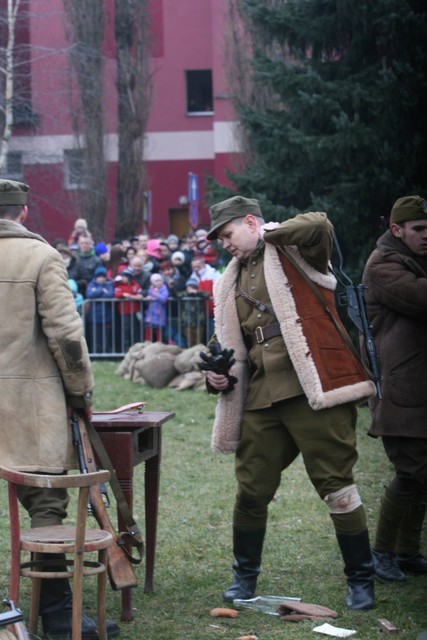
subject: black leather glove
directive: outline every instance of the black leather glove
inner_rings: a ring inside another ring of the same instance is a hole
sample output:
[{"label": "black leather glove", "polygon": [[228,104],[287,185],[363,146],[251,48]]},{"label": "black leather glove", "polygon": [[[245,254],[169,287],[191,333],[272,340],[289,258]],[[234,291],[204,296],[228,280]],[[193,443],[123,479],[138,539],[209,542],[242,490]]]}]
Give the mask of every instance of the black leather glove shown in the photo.
[{"label": "black leather glove", "polygon": [[[229,370],[235,362],[235,358],[233,357],[234,351],[233,349],[222,349],[220,343],[216,342],[209,347],[211,355],[201,352],[199,354],[203,362],[198,363],[198,368],[203,371],[212,371],[216,373],[227,377],[229,385],[222,393],[228,393],[234,389],[235,385],[238,381],[236,377],[229,374]],[[217,390],[213,390],[209,384],[207,389],[213,393],[217,393]]]}]

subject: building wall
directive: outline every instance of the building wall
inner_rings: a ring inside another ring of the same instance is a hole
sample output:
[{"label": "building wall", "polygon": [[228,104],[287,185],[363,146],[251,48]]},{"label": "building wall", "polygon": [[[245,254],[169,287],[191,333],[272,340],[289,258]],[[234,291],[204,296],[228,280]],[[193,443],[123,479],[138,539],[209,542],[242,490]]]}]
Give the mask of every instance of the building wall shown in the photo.
[{"label": "building wall", "polygon": [[[170,233],[180,218],[179,227],[188,208],[183,202],[188,195],[188,173],[195,173],[199,179],[199,225],[207,226],[209,221],[205,203],[204,176],[210,174],[221,183],[228,184],[226,169],[236,169],[238,154],[231,102],[226,92],[224,73],[224,35],[227,24],[225,13],[228,0],[151,0],[152,54],[150,61],[153,81],[153,95],[147,131],[145,153],[152,207],[147,229],[151,233]],[[29,37],[31,48],[31,80],[32,106],[39,119],[37,128],[16,127],[9,148],[23,153],[24,178],[31,185],[31,208],[30,225],[50,240],[69,235],[76,217],[81,217],[80,191],[64,189],[63,164],[64,150],[76,147],[76,140],[73,131],[73,120],[78,117],[76,90],[71,79],[62,0],[27,0],[30,8]],[[109,194],[105,239],[110,241],[114,235],[114,220],[116,204],[117,125],[112,0],[106,0],[106,37],[104,46],[105,66],[105,152],[108,165],[108,188]],[[213,78],[213,111],[197,115],[187,115],[185,71],[211,69]]]}]

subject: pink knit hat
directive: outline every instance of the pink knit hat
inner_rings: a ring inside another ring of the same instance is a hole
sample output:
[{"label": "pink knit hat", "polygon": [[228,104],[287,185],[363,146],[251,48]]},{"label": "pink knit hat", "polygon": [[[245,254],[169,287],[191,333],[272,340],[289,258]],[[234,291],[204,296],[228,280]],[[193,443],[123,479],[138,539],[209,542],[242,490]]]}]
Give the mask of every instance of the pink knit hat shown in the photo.
[{"label": "pink knit hat", "polygon": [[147,241],[147,246],[146,250],[148,255],[159,259],[163,256],[162,255],[160,248],[160,241],[156,239],[151,239]]}]

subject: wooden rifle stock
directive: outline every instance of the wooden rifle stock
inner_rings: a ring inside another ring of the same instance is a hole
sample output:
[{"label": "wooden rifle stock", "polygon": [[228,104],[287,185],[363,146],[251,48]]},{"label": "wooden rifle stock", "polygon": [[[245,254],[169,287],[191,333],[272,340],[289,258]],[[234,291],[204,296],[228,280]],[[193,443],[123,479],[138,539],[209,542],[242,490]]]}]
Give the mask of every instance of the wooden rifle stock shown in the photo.
[{"label": "wooden rifle stock", "polygon": [[[93,514],[97,521],[101,529],[108,531],[113,535],[114,542],[108,549],[108,571],[111,587],[116,590],[137,586],[137,579],[132,566],[122,546],[119,546],[118,542],[119,538],[112,524],[108,515],[99,485],[90,486],[90,502]],[[84,420],[80,414],[76,412],[78,421],[83,453],[85,460],[85,465],[88,472],[97,471],[93,450],[89,438]]]}]

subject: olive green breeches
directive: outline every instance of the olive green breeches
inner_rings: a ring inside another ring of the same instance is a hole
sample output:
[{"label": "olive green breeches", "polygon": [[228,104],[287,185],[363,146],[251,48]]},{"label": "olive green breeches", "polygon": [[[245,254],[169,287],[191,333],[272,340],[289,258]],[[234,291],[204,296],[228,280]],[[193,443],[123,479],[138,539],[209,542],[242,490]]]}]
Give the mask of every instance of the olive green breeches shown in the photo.
[{"label": "olive green breeches", "polygon": [[[242,420],[242,436],[236,455],[236,476],[238,487],[234,512],[234,526],[248,530],[259,529],[266,526],[268,507],[280,484],[282,472],[301,454],[308,476],[319,496],[323,499],[346,487],[354,485],[353,468],[357,459],[355,427],[357,414],[354,404],[350,403],[318,411],[311,410],[304,395],[277,403],[266,409],[244,412]],[[359,533],[366,529],[366,519],[363,506],[358,503],[340,513],[330,513],[337,531],[343,533]],[[300,504],[303,515],[304,504]]]},{"label": "olive green breeches", "polygon": [[18,499],[30,515],[32,528],[47,526],[60,525],[67,515],[67,509],[69,498],[66,489],[49,489],[20,486],[18,488]]}]

